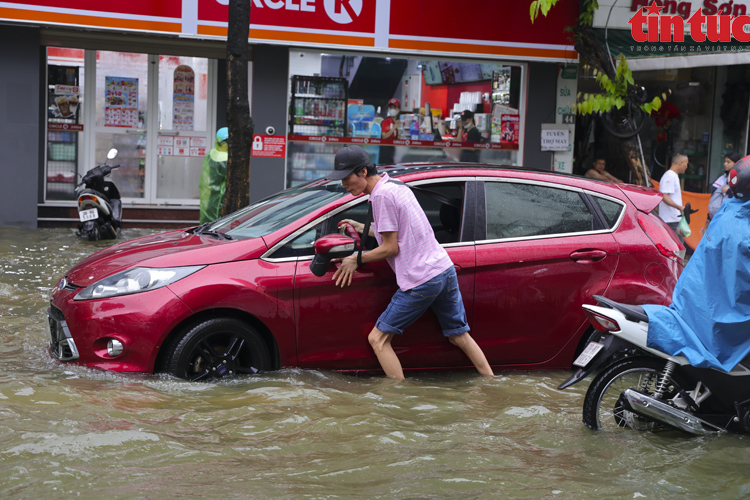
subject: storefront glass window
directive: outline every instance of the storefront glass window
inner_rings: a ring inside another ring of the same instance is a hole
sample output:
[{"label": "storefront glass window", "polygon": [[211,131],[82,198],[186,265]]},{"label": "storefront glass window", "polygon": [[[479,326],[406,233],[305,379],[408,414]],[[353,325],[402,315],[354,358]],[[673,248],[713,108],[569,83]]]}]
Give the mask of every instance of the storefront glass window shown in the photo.
[{"label": "storefront glass window", "polygon": [[[347,144],[358,144],[366,149],[375,163],[384,164],[433,161],[450,162],[476,162],[496,164],[517,164],[523,111],[520,107],[525,67],[499,62],[459,62],[345,55],[297,51],[291,51],[287,161],[287,185],[291,186],[321,177],[331,170],[335,151]],[[460,114],[469,110],[463,121]]]},{"label": "storefront glass window", "polygon": [[208,59],[193,57],[159,56],[159,132],[157,142],[157,198],[180,199],[198,199],[199,195],[198,185],[204,157],[214,144],[207,144],[206,132],[207,128],[208,93],[207,89],[208,75]]},{"label": "storefront glass window", "polygon": [[48,85],[47,100],[47,149],[46,196],[48,200],[73,200],[76,195],[74,190],[77,183],[78,174],[82,172],[83,146],[83,128],[84,50],[53,47],[47,48],[47,81]]},{"label": "storefront glass window", "polygon": [[117,162],[121,167],[111,175],[123,198],[145,198],[145,175],[146,165],[149,57],[147,54],[103,51],[96,51],[96,139],[95,162],[102,162],[110,148],[120,146]]},{"label": "storefront glass window", "polygon": [[660,110],[652,114],[640,134],[646,160],[651,170],[651,176],[658,181],[666,170],[670,168],[671,156],[676,153],[688,154],[689,166],[686,172],[681,176],[684,190],[699,193],[706,192],[710,168],[709,155],[711,149],[712,127],[718,124],[713,121],[716,67],[702,67],[700,68],[670,69],[655,71],[634,71],[634,80],[644,86],[649,96],[667,96]]}]

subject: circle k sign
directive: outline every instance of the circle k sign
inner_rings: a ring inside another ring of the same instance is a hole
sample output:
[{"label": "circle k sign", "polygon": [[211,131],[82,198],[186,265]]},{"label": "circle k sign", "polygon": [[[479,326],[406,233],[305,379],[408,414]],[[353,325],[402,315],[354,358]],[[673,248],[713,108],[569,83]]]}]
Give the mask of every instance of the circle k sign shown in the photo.
[{"label": "circle k sign", "polygon": [[[363,6],[363,0],[252,0],[252,7],[260,9],[264,9],[306,12],[316,12],[319,4],[322,3],[327,16],[333,21],[338,24],[349,24],[359,17],[362,12]],[[229,4],[229,0],[216,0],[217,3],[225,6]]]},{"label": "circle k sign", "polygon": [[325,10],[330,19],[339,24],[346,24],[350,23],[359,16],[362,10],[363,0],[324,0],[324,4]]}]

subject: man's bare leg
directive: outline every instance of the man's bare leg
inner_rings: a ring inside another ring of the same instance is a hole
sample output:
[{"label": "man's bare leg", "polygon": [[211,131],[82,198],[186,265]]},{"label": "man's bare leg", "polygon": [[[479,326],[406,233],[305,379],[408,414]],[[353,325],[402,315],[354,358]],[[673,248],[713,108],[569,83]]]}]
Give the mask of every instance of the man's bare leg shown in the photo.
[{"label": "man's bare leg", "polygon": [[387,376],[399,380],[405,380],[401,364],[391,345],[391,341],[394,335],[385,333],[375,327],[368,336],[368,340],[374,351],[382,368]]},{"label": "man's bare leg", "polygon": [[456,336],[449,337],[449,341],[460,348],[470,359],[480,374],[487,377],[492,377],[494,374],[482,350],[469,334],[469,332],[464,333]]}]

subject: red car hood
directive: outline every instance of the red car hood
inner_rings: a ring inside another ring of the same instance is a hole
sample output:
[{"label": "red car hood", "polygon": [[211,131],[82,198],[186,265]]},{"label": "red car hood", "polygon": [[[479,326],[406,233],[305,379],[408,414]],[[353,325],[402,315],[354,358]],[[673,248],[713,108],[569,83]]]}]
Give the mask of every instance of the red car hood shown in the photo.
[{"label": "red car hood", "polygon": [[636,207],[640,211],[647,213],[650,213],[662,201],[663,197],[662,193],[654,188],[641,186],[630,184],[616,184],[620,189]]},{"label": "red car hood", "polygon": [[257,258],[265,252],[267,248],[262,238],[238,240],[221,240],[211,236],[198,236],[182,231],[174,231],[140,238],[117,244],[87,257],[71,269],[67,275],[69,282],[77,286],[85,287],[105,277],[132,267],[174,267],[196,265],[206,265],[224,262]]}]

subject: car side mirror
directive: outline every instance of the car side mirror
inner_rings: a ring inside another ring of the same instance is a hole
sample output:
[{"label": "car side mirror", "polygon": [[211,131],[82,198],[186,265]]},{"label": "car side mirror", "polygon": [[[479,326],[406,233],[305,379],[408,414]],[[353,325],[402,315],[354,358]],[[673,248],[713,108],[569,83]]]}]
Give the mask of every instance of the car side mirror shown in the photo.
[{"label": "car side mirror", "polygon": [[357,247],[356,241],[349,236],[338,234],[330,234],[322,237],[314,242],[313,247],[315,255],[310,266],[311,272],[316,276],[321,277],[325,275],[330,265],[331,259],[346,257],[354,253]]}]

